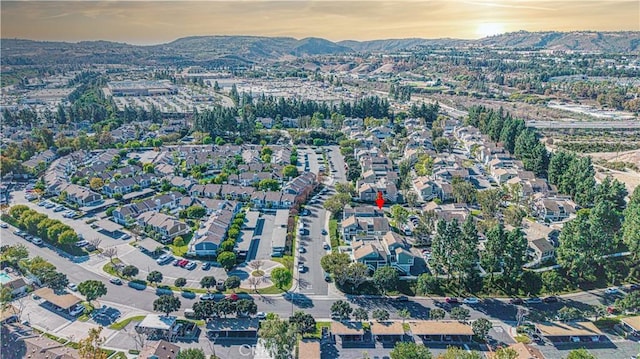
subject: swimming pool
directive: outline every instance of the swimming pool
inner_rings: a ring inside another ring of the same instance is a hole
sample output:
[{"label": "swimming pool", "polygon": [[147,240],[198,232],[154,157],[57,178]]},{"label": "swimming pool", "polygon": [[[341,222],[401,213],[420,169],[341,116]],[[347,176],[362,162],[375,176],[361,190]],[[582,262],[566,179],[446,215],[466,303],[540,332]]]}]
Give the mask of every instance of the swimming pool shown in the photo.
[{"label": "swimming pool", "polygon": [[10,281],[11,281],[11,277],[5,272],[4,271],[0,271],[0,284],[4,284]]}]

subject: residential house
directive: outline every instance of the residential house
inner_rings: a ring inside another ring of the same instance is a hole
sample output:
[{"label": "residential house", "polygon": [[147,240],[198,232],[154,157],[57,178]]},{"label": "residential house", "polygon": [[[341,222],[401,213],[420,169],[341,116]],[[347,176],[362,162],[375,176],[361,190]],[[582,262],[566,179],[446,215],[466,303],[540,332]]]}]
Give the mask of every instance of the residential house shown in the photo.
[{"label": "residential house", "polygon": [[175,218],[164,213],[152,212],[145,212],[137,217],[138,224],[144,228],[148,228],[158,233],[164,237],[171,239],[189,232],[189,228],[186,223],[182,222]]}]

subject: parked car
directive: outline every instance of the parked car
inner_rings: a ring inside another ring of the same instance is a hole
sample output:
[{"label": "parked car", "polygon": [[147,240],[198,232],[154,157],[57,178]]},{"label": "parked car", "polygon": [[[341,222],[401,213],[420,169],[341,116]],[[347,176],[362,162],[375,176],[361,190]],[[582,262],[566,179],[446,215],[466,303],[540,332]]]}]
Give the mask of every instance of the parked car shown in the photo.
[{"label": "parked car", "polygon": [[543,299],[543,302],[548,303],[554,303],[559,301],[559,298],[555,296],[548,296]]},{"label": "parked car", "polygon": [[300,246],[298,248],[298,252],[301,253],[305,253],[306,251],[306,249],[304,247]]},{"label": "parked car", "polygon": [[260,312],[256,313],[256,318],[260,320],[262,320],[266,319],[266,313],[264,312]]},{"label": "parked car", "polygon": [[178,266],[178,264],[179,264],[181,260],[177,259],[175,259],[172,263],[173,266]]},{"label": "parked car", "polygon": [[81,240],[79,241],[78,241],[74,244],[78,247],[83,247],[88,245],[89,243],[89,242],[85,240]]},{"label": "parked car", "polygon": [[632,291],[640,290],[640,285],[636,284],[632,284],[629,286],[629,290]]},{"label": "parked car", "polygon": [[32,243],[38,245],[38,246],[42,246],[44,243],[42,239],[38,237],[34,237],[32,241]]},{"label": "parked car", "polygon": [[616,287],[610,287],[612,288],[607,288],[604,292],[605,294],[610,295],[617,294],[619,291],[620,290]]},{"label": "parked car", "polygon": [[63,206],[58,206],[54,208],[54,212],[60,212],[65,210],[65,207]]},{"label": "parked car", "polygon": [[298,271],[301,273],[305,273],[307,268],[305,266],[303,263],[299,263],[298,267]]},{"label": "parked car", "polygon": [[398,296],[397,298],[396,296],[396,301],[403,302],[408,302],[409,300],[410,299],[406,296]]},{"label": "parked car", "polygon": [[321,233],[322,235],[326,235],[329,233],[324,229],[322,229]]},{"label": "parked car", "polygon": [[525,302],[520,298],[511,298],[509,301],[510,304],[519,305],[519,304],[523,304]]},{"label": "parked car", "polygon": [[110,283],[117,285],[122,285],[122,281],[121,279],[116,277],[113,277],[109,279]]},{"label": "parked car", "polygon": [[69,314],[73,316],[76,316],[84,312],[85,311],[85,307],[83,305],[79,304],[77,304],[74,308],[70,310]]},{"label": "parked car", "polygon": [[459,303],[459,299],[455,297],[446,297],[445,300],[446,303],[453,304],[457,304]]},{"label": "parked car", "polygon": [[120,239],[125,240],[130,239],[131,237],[131,235],[127,233],[126,233],[120,237]]},{"label": "parked car", "polygon": [[[181,292],[181,296],[188,299],[192,299],[196,298],[196,294],[192,291],[184,290]],[[185,313],[186,315],[186,311],[185,309]]]},{"label": "parked car", "polygon": [[170,262],[174,259],[174,257],[168,254],[162,254],[156,261],[157,263],[161,265]]},{"label": "parked car", "polygon": [[190,270],[192,270],[196,268],[197,264],[194,262],[190,262],[185,265],[185,269]]},{"label": "parked car", "polygon": [[323,245],[323,249],[327,250],[331,249],[330,245],[328,243],[324,243]]},{"label": "parked car", "polygon": [[4,228],[4,229],[8,228],[8,225],[6,223],[2,222],[0,224],[0,228]]},{"label": "parked car", "polygon": [[183,267],[183,268],[187,266],[190,263],[189,260],[183,259],[178,262],[178,266]]},{"label": "parked car", "polygon": [[67,288],[75,292],[76,291],[78,290],[77,285],[78,284],[73,283],[69,283],[67,286]]},{"label": "parked car", "polygon": [[41,207],[45,206],[46,202],[45,201],[41,201],[36,204]]},{"label": "parked car", "polygon": [[211,263],[209,262],[205,262],[204,264],[203,262],[202,269],[203,270],[209,270],[211,266]]},{"label": "parked car", "polygon": [[200,300],[206,301],[209,300],[214,300],[216,299],[216,295],[213,293],[206,293],[201,295],[200,296]]},{"label": "parked car", "polygon": [[480,302],[480,300],[478,298],[474,297],[467,297],[469,298],[464,298],[463,301],[464,304],[472,305],[479,304]]},{"label": "parked car", "polygon": [[541,304],[543,302],[542,299],[541,299],[537,297],[533,297],[525,300],[525,304]]}]

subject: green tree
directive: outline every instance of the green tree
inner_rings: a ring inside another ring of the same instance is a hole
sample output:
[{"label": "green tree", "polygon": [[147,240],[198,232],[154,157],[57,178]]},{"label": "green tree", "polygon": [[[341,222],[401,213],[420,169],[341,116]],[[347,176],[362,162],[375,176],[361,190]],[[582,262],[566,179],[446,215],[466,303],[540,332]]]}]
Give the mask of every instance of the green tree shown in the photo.
[{"label": "green tree", "polygon": [[173,241],[173,245],[177,247],[181,247],[185,245],[184,240],[181,236],[177,236]]},{"label": "green tree", "polygon": [[225,270],[230,271],[236,264],[237,263],[237,259],[235,253],[231,252],[222,252],[218,255],[217,260],[220,264]]},{"label": "green tree", "polygon": [[294,165],[287,165],[283,168],[282,173],[285,178],[293,178],[297,176],[298,176],[298,170],[296,166]]},{"label": "green tree", "polygon": [[464,322],[470,317],[470,313],[469,309],[462,307],[458,306],[453,308],[450,313],[450,316],[452,319]]},{"label": "green tree", "polygon": [[334,274],[337,268],[343,268],[349,266],[351,262],[351,260],[348,253],[337,252],[333,252],[329,254],[322,257],[320,263],[323,270],[329,273]]},{"label": "green tree", "polygon": [[346,193],[338,193],[328,198],[327,198],[323,204],[323,207],[327,210],[333,213],[341,213],[345,206],[351,202],[351,195]]},{"label": "green tree", "polygon": [[361,308],[356,308],[353,312],[354,319],[358,321],[367,321],[368,319],[368,313],[365,309]]},{"label": "green tree", "polygon": [[247,299],[241,299],[236,302],[235,303],[235,309],[238,316],[247,315],[255,315],[257,312],[257,305],[253,300]]},{"label": "green tree", "polygon": [[155,173],[155,168],[153,163],[144,163],[143,166],[143,172],[146,173],[151,174]]},{"label": "green tree", "polygon": [[477,199],[478,203],[481,207],[483,214],[486,218],[493,218],[496,216],[502,197],[502,191],[499,189],[489,189],[487,190],[479,191],[477,195]]},{"label": "green tree", "polygon": [[556,271],[547,271],[542,273],[542,278],[543,288],[548,292],[553,293],[557,293],[565,289],[567,284],[564,278]]},{"label": "green tree", "polygon": [[416,344],[415,342],[396,342],[396,343],[393,349],[390,353],[390,357],[393,359],[431,359],[432,355],[428,348],[423,345]]},{"label": "green tree", "polygon": [[578,349],[575,349],[571,351],[568,355],[566,359],[597,359],[597,357],[588,352],[586,349],[582,348]]},{"label": "green tree", "polygon": [[78,237],[75,231],[70,229],[63,232],[58,236],[58,242],[61,244],[73,244],[77,242],[78,241]]},{"label": "green tree", "polygon": [[628,205],[624,212],[624,220],[621,231],[623,241],[627,246],[632,254],[633,258],[637,260],[640,258],[640,186],[637,186],[632,194]]},{"label": "green tree", "polygon": [[398,271],[394,268],[389,266],[384,266],[379,268],[374,272],[373,277],[373,281],[378,288],[382,290],[383,293],[396,289],[399,279],[399,275]]},{"label": "green tree", "polygon": [[389,319],[390,315],[388,311],[383,309],[374,309],[372,313],[372,318],[377,321],[386,321]]},{"label": "green tree", "polygon": [[93,177],[89,182],[90,188],[95,191],[101,191],[104,185],[104,181],[101,178],[97,177]]},{"label": "green tree", "polygon": [[485,340],[490,330],[493,326],[491,322],[488,320],[484,318],[479,318],[472,322],[472,328],[474,335],[481,339],[481,340]]},{"label": "green tree", "polygon": [[425,295],[436,293],[440,290],[440,282],[437,277],[432,275],[428,273],[423,273],[418,276],[416,283],[416,289],[417,293],[424,296]]},{"label": "green tree", "polygon": [[211,276],[205,276],[201,278],[200,283],[201,287],[209,289],[215,286],[217,282],[215,277]]},{"label": "green tree", "polygon": [[519,356],[518,352],[515,349],[507,347],[503,347],[496,350],[493,357],[495,359],[517,359]]},{"label": "green tree", "polygon": [[4,310],[12,300],[13,296],[11,288],[7,286],[3,286],[0,290],[0,304],[2,309]]},{"label": "green tree", "polygon": [[181,277],[182,278],[176,278],[174,282],[174,284],[175,286],[181,288],[179,287],[184,287],[186,285],[187,281],[186,279]]},{"label": "green tree", "polygon": [[107,294],[107,289],[105,285],[102,281],[94,280],[88,280],[81,282],[78,286],[78,291],[86,297],[86,300],[90,302],[98,298]]},{"label": "green tree", "polygon": [[23,260],[28,258],[29,254],[27,247],[21,244],[9,246],[4,246],[0,249],[1,251],[1,258],[3,262],[6,262],[12,266],[17,266],[19,262]]},{"label": "green tree", "polygon": [[190,348],[186,349],[181,349],[176,356],[176,359],[206,359],[206,356],[203,350],[199,348]]},{"label": "green tree", "polygon": [[161,272],[157,271],[153,271],[149,273],[148,272],[147,278],[146,278],[148,282],[153,283],[159,283],[163,280],[163,276]]},{"label": "green tree", "polygon": [[454,197],[458,203],[464,203],[471,204],[475,203],[478,192],[474,185],[470,182],[464,180],[458,177],[454,177],[452,183],[452,189]]},{"label": "green tree", "polygon": [[301,334],[314,333],[316,330],[316,321],[312,315],[301,311],[296,311],[289,319],[289,323],[293,324],[297,330],[298,333]]},{"label": "green tree", "polygon": [[504,228],[502,224],[498,224],[488,230],[486,235],[487,239],[482,257],[483,267],[491,273],[491,279],[493,279],[493,273],[500,270],[500,262],[502,264],[505,253],[504,244],[506,240],[506,233],[504,232]]},{"label": "green tree", "polygon": [[445,310],[439,308],[435,308],[431,310],[430,311],[430,319],[433,320],[440,320],[444,319],[446,314]]},{"label": "green tree", "polygon": [[353,311],[353,309],[348,302],[341,300],[337,300],[339,301],[334,302],[331,307],[331,314],[332,318],[335,317],[340,319],[341,320],[348,320],[350,317]]},{"label": "green tree", "polygon": [[469,352],[462,348],[457,347],[453,346],[448,346],[446,351],[438,356],[438,359],[481,359],[485,356],[476,351]]},{"label": "green tree", "polygon": [[615,303],[616,307],[623,311],[628,310],[634,311],[640,308],[640,292],[636,291],[630,293],[622,298],[617,299]]},{"label": "green tree", "polygon": [[241,279],[237,276],[231,275],[233,276],[229,276],[225,281],[225,288],[229,290],[230,289],[234,289],[240,287],[241,281]]},{"label": "green tree", "polygon": [[44,272],[39,278],[41,283],[57,292],[64,290],[69,283],[69,281],[66,274],[52,270],[53,271]]},{"label": "green tree", "polygon": [[400,227],[406,224],[410,213],[408,210],[401,206],[397,204],[391,206],[390,211],[391,214],[395,223],[395,227]]},{"label": "green tree", "polygon": [[398,311],[398,315],[403,321],[404,324],[405,320],[410,318],[411,316],[411,314],[409,310],[405,308],[402,309]]},{"label": "green tree", "polygon": [[100,336],[102,331],[103,327],[99,327],[90,329],[87,337],[79,341],[77,349],[80,358],[85,359],[106,359],[108,355],[107,356],[107,352],[101,349],[102,346],[105,342],[105,338]]},{"label": "green tree", "polygon": [[278,267],[271,271],[271,279],[276,286],[281,289],[285,288],[291,283],[293,276],[290,270],[286,268],[282,267]]},{"label": "green tree", "polygon": [[126,265],[122,270],[121,274],[126,277],[134,277],[138,275],[139,271],[137,267],[133,265]]},{"label": "green tree", "polygon": [[265,191],[276,191],[280,190],[280,183],[278,180],[272,179],[263,179],[258,182],[258,189]]},{"label": "green tree", "polygon": [[165,313],[167,317],[172,312],[179,310],[181,306],[181,301],[176,297],[172,295],[160,295],[153,303],[153,310],[157,312]]},{"label": "green tree", "polygon": [[235,241],[233,240],[224,240],[220,245],[219,250],[222,252],[232,252],[235,247]]},{"label": "green tree", "polygon": [[295,325],[276,317],[261,322],[259,332],[259,336],[264,342],[265,347],[273,359],[290,359],[297,340],[297,329]]}]

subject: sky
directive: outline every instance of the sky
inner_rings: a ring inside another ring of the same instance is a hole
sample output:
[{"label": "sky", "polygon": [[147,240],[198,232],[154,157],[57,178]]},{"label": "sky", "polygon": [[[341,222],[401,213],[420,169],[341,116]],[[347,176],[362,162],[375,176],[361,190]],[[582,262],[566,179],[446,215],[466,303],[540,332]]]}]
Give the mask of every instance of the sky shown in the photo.
[{"label": "sky", "polygon": [[376,0],[370,1],[356,0],[274,1],[270,0],[200,1],[115,1],[11,1],[1,0],[0,5],[1,37],[59,41],[107,40],[137,44],[154,44],[172,41],[180,37],[200,35],[245,35],[307,37],[322,37],[333,41],[346,40],[365,40],[399,38],[452,38],[473,39],[505,32],[524,30],[531,31],[561,31],[584,30],[607,31],[640,31],[640,0]]}]

